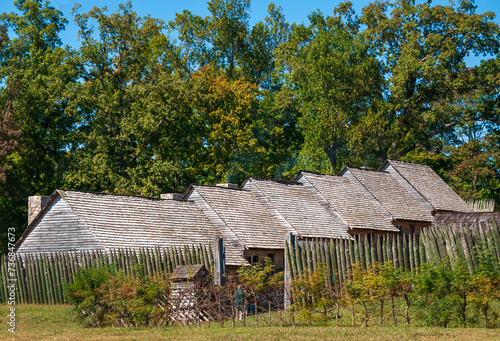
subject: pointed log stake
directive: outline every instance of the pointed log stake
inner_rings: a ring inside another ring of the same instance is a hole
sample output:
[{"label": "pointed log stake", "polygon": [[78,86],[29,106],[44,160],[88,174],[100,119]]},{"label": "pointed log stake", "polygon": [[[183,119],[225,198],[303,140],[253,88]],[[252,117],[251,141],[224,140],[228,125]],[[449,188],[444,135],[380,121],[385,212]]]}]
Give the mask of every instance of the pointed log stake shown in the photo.
[{"label": "pointed log stake", "polygon": [[363,251],[365,258],[365,269],[369,269],[371,265],[372,262],[371,257],[371,250],[368,237],[368,234],[365,234],[364,239],[363,247]]},{"label": "pointed log stake", "polygon": [[317,257],[316,246],[316,242],[313,240],[311,243],[311,250],[312,268],[309,270],[313,271],[316,271],[317,267]]},{"label": "pointed log stake", "polygon": [[404,268],[404,254],[402,244],[402,236],[398,235],[395,236],[398,261],[398,267],[403,268]]},{"label": "pointed log stake", "polygon": [[301,244],[303,245],[299,247],[297,244],[297,247],[299,250],[301,261],[301,272],[304,272],[304,269],[308,267],[307,262],[306,248],[307,247],[303,246],[307,244],[307,241],[306,241]]},{"label": "pointed log stake", "polygon": [[500,230],[498,225],[493,216],[491,218],[492,227],[491,225],[491,230],[497,252],[498,259],[500,260]]},{"label": "pointed log stake", "polygon": [[287,251],[289,251],[289,256],[287,259],[288,262],[289,260],[290,270],[290,277],[293,278],[298,275],[298,270],[295,259],[296,258],[295,254],[299,251],[298,250],[295,245],[293,245],[289,244],[288,247]]},{"label": "pointed log stake", "polygon": [[410,254],[408,245],[407,241],[406,236],[402,236],[401,239],[402,239],[402,243],[401,242],[400,245],[402,244],[402,251],[403,261],[403,265],[405,270],[410,270],[414,267],[410,266]]},{"label": "pointed log stake", "polygon": [[301,256],[303,253],[303,247],[302,249],[297,245],[295,249],[295,261],[297,269],[297,275],[302,275],[303,271],[302,257]]},{"label": "pointed log stake", "polygon": [[340,240],[338,244],[339,245],[338,252],[339,250],[339,255],[338,259],[340,260],[340,265],[339,269],[341,273],[341,277],[342,281],[346,281],[347,277],[346,274],[348,269],[347,269],[345,265],[346,263],[346,259],[345,261],[346,255],[344,245],[344,239]]},{"label": "pointed log stake", "polygon": [[339,269],[338,264],[339,264],[338,260],[336,247],[337,247],[332,238],[330,241],[330,252],[332,263],[333,268],[332,269],[333,277],[336,288],[337,290],[340,281],[339,278]]}]

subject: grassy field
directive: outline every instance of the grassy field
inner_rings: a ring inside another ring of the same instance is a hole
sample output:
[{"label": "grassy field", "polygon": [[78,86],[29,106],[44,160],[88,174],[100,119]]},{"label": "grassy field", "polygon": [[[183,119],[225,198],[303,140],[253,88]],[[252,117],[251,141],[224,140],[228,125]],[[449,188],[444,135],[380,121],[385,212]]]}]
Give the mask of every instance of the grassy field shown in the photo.
[{"label": "grassy field", "polygon": [[210,328],[206,326],[200,327],[138,328],[82,328],[72,317],[69,306],[61,305],[57,306],[37,305],[21,305],[16,307],[16,335],[7,331],[8,326],[5,322],[7,318],[8,306],[1,306],[0,312],[4,322],[0,331],[0,339],[5,340],[151,340],[159,339],[174,340],[289,340],[360,340],[448,340],[500,340],[500,331],[496,329],[427,328],[387,327],[321,327],[317,326],[307,327],[264,327],[254,328],[250,319],[246,327],[229,327],[221,328],[213,324]]}]

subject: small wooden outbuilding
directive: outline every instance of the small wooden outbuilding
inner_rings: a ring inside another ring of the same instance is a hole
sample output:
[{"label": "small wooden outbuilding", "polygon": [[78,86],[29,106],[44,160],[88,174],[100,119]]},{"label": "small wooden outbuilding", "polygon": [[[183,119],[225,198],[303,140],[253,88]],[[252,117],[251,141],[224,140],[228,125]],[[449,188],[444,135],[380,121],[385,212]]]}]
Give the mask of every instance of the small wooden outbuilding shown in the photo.
[{"label": "small wooden outbuilding", "polygon": [[209,273],[203,264],[197,264],[195,265],[178,265],[170,277],[172,283],[178,283],[189,284],[196,283],[202,285],[209,284]]},{"label": "small wooden outbuilding", "polygon": [[170,316],[172,320],[180,322],[186,325],[197,323],[201,320],[208,321],[209,314],[203,309],[204,293],[203,288],[210,283],[210,277],[208,272],[204,265],[199,264],[197,265],[178,265],[170,277],[171,283],[170,301],[172,310]]}]

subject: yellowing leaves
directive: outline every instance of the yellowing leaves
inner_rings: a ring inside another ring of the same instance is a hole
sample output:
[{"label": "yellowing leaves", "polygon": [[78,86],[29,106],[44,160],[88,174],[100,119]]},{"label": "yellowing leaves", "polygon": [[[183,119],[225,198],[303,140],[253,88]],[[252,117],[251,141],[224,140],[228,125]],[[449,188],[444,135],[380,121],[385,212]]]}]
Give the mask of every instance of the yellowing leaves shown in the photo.
[{"label": "yellowing leaves", "polygon": [[198,96],[193,105],[205,123],[206,139],[207,163],[215,166],[216,172],[215,177],[224,180],[228,167],[228,161],[243,155],[253,154],[252,148],[259,143],[254,135],[253,129],[259,125],[257,110],[259,90],[256,85],[240,79],[234,81],[217,73],[215,69],[205,66],[193,74],[192,80]]}]

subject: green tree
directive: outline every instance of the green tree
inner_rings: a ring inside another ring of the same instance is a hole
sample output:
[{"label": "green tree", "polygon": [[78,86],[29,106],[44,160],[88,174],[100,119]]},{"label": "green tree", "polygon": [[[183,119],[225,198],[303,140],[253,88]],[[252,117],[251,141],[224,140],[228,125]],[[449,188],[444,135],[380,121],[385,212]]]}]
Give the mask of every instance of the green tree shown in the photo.
[{"label": "green tree", "polygon": [[[49,194],[62,183],[62,173],[67,169],[67,152],[73,141],[71,132],[77,120],[65,111],[69,105],[68,92],[75,84],[79,76],[78,65],[70,48],[62,48],[59,34],[64,28],[67,22],[61,12],[40,0],[15,1],[18,13],[4,13],[0,17],[3,26],[0,54],[0,102],[4,105],[1,111],[2,128],[0,157],[2,165],[0,184],[0,224],[2,232],[8,227],[16,227],[19,236],[26,226],[27,196],[37,194]],[[2,238],[2,246],[6,239]]]},{"label": "green tree", "polygon": [[246,48],[242,57],[240,66],[243,76],[257,84],[260,87],[267,90],[276,91],[280,83],[272,77],[276,77],[275,70],[275,58],[274,54],[280,45],[286,42],[290,33],[290,26],[286,19],[281,7],[276,7],[272,2],[268,7],[268,13],[264,20],[257,23],[252,27],[248,34]]},{"label": "green tree", "polygon": [[286,20],[281,8],[271,3],[268,8],[268,14],[263,22],[259,22],[252,27],[248,39],[247,49],[240,64],[242,75],[251,82],[259,86],[260,92],[257,115],[261,120],[256,131],[258,146],[261,151],[258,158],[253,159],[252,175],[267,177],[291,177],[294,172],[295,159],[304,140],[298,124],[299,113],[297,100],[288,87],[284,86],[284,76],[286,72],[283,67],[279,65],[277,55],[280,46],[286,43],[289,38],[291,31],[290,25]]},{"label": "green tree", "polygon": [[[157,195],[166,190],[171,191],[186,187],[192,180],[192,175],[188,174],[196,150],[200,148],[202,143],[195,130],[198,125],[186,102],[188,90],[186,86],[177,49],[163,32],[165,25],[162,21],[148,17],[141,18],[133,11],[130,2],[120,6],[118,12],[108,15],[105,8],[94,8],[87,13],[81,13],[75,8],[75,21],[79,25],[82,44],[79,55],[85,67],[82,77],[83,81],[73,91],[71,113],[80,118],[78,130],[79,141],[72,150],[75,168],[65,176],[66,185],[76,189],[146,195]],[[97,32],[92,28],[95,22],[98,26]]]},{"label": "green tree", "polygon": [[241,57],[246,49],[249,21],[250,0],[212,0],[208,2],[208,8],[211,14],[209,25],[209,34],[208,39],[212,46],[213,53],[220,66],[227,67],[227,75],[231,80],[235,80],[234,70],[238,61]]},{"label": "green tree", "polygon": [[[217,118],[212,116],[202,108],[212,95],[204,95],[208,88],[200,85],[200,74],[211,74],[213,79],[220,77],[236,84],[254,86],[256,98],[250,109],[246,103],[243,107],[247,117],[246,124],[248,146],[244,152],[240,147],[233,148],[237,153],[213,161],[209,159],[205,168],[199,175],[200,182],[211,183],[226,178],[232,181],[242,181],[245,177],[252,175],[272,177],[287,173],[294,155],[302,141],[302,137],[297,127],[297,111],[285,90],[281,93],[282,79],[282,72],[276,72],[274,53],[279,45],[287,40],[290,30],[289,26],[280,7],[270,4],[267,17],[250,28],[248,22],[250,5],[250,1],[213,1],[208,4],[211,15],[205,18],[194,15],[188,11],[184,11],[168,24],[177,32],[183,64],[191,79],[195,93],[192,104],[193,110],[206,124],[202,125],[206,130],[204,139],[209,140],[218,133],[208,131],[216,126]],[[221,108],[234,100],[219,92],[216,98]],[[214,156],[213,149],[221,150],[221,145],[213,145],[209,141],[202,153]],[[228,108],[228,116],[233,115]],[[224,169],[229,169],[227,177]],[[205,179],[207,172],[212,173]]]},{"label": "green tree", "polygon": [[169,27],[176,31],[180,43],[178,47],[180,51],[182,59],[182,63],[186,73],[190,74],[195,71],[199,67],[203,66],[211,62],[213,58],[213,53],[210,48],[209,43],[209,20],[193,14],[189,10],[185,10],[181,13],[176,13],[175,19],[168,23]]},{"label": "green tree", "polygon": [[192,75],[191,82],[195,96],[192,100],[192,109],[202,123],[201,128],[204,144],[200,150],[202,154],[199,160],[203,163],[198,170],[199,177],[197,181],[210,184],[221,182],[241,182],[251,173],[252,161],[258,154],[257,141],[254,131],[259,125],[259,119],[255,115],[258,103],[258,97],[259,92],[256,86],[242,79],[233,81],[229,78],[218,73],[216,69],[209,66],[202,68]]},{"label": "green tree", "polygon": [[310,326],[314,320],[324,323],[329,320],[329,316],[334,310],[336,316],[337,326],[340,322],[340,295],[335,289],[331,282],[330,273],[325,263],[319,263],[316,270],[312,271],[306,268],[301,275],[295,277],[292,282],[291,295],[293,300],[292,309],[299,312],[299,318],[307,322]]},{"label": "green tree", "polygon": [[465,59],[471,53],[485,56],[498,53],[499,44],[499,27],[492,21],[494,14],[490,12],[479,14],[475,13],[475,7],[472,1],[464,1],[446,6],[437,5],[433,6],[429,3],[417,4],[413,1],[398,1],[394,3],[384,3],[376,2],[363,9],[363,15],[360,22],[367,26],[364,34],[374,49],[380,61],[385,81],[384,88],[389,111],[394,119],[396,138],[387,149],[387,156],[399,158],[420,145],[430,150],[434,145],[436,139],[446,139],[448,134],[454,135],[454,128],[466,121],[478,121],[483,119],[474,114],[473,103],[466,96],[484,85],[480,81],[484,76],[479,68],[466,68]]},{"label": "green tree", "polygon": [[471,199],[500,199],[500,175],[498,167],[499,155],[498,145],[487,141],[482,142],[475,140],[470,140],[456,147],[450,146],[444,150],[450,153],[449,157],[453,167],[445,173],[449,179],[449,183],[455,190],[460,195],[464,198]]},{"label": "green tree", "polygon": [[456,129],[466,122],[487,122],[499,126],[493,114],[495,85],[499,80],[493,76],[497,66],[492,62],[473,68],[466,67],[465,60],[469,54],[488,56],[497,54],[499,47],[499,27],[493,21],[494,13],[476,14],[473,2],[464,1],[446,6],[410,1],[376,2],[365,7],[359,19],[348,2],[337,7],[333,17],[314,12],[310,17],[310,26],[300,25],[294,27],[294,33],[282,53],[282,60],[290,68],[289,86],[295,89],[301,108],[301,124],[306,142],[301,154],[315,156],[322,149],[328,158],[320,170],[324,170],[327,163],[333,173],[347,162],[356,165],[376,166],[386,158],[401,158],[420,146],[431,151],[451,142],[456,135]]},{"label": "green tree", "polygon": [[299,123],[304,135],[304,145],[301,152],[302,156],[311,159],[317,158],[319,150],[328,158],[317,169],[324,172],[328,166],[330,172],[334,172],[347,161],[353,147],[352,139],[358,134],[367,135],[363,130],[370,129],[384,130],[388,120],[380,116],[378,109],[379,102],[382,96],[381,79],[378,62],[359,35],[359,25],[355,22],[342,20],[343,16],[352,14],[348,5],[337,8],[336,16],[325,16],[319,12],[313,12],[309,17],[310,25],[292,25],[292,33],[289,40],[279,51],[280,61],[285,69],[289,69],[287,76],[287,84],[291,88],[299,103],[300,116]]}]

